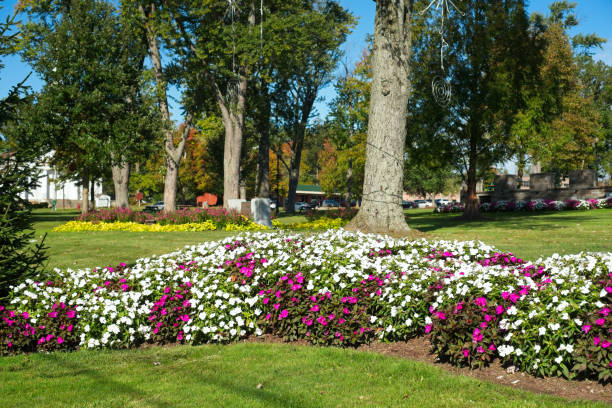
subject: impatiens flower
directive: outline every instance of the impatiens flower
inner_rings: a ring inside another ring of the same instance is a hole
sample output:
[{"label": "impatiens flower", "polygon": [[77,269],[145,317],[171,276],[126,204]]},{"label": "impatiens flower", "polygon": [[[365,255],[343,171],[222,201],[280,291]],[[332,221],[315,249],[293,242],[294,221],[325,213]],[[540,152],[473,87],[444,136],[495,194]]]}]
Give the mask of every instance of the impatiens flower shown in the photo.
[{"label": "impatiens flower", "polygon": [[591,326],[589,325],[585,325],[582,327],[582,331],[586,333],[587,333],[591,330]]},{"label": "impatiens flower", "polygon": [[605,324],[605,319],[603,318],[599,318],[601,319],[597,319],[596,322],[597,325],[602,326]]},{"label": "impatiens flower", "polygon": [[265,317],[266,320],[270,320],[271,316],[271,315],[269,312]]},{"label": "impatiens flower", "polygon": [[320,308],[319,307],[316,303],[315,305],[313,305],[310,309],[311,312],[318,312]]},{"label": "impatiens flower", "polygon": [[264,298],[263,301],[264,304],[268,304],[269,302],[269,298]]},{"label": "impatiens flower", "polygon": [[481,346],[480,345],[477,349],[478,353],[484,353],[485,351],[483,347]]},{"label": "impatiens flower", "polygon": [[58,336],[57,338],[57,342],[58,344],[62,344],[64,341],[64,339],[62,337]]},{"label": "impatiens flower", "polygon": [[599,313],[603,315],[604,316],[608,316],[610,312],[610,309],[606,307],[602,309]]},{"label": "impatiens flower", "polygon": [[467,358],[469,356],[470,352],[468,349],[463,349],[463,351],[462,351],[465,358]]},{"label": "impatiens flower", "polygon": [[279,315],[279,320],[287,317],[288,315],[288,311],[287,309],[283,309]]},{"label": "impatiens flower", "polygon": [[76,314],[76,311],[71,309],[66,312],[66,317],[71,318],[75,318]]},{"label": "impatiens flower", "polygon": [[489,350],[494,351],[496,350],[496,348],[494,344],[491,344],[488,348]]},{"label": "impatiens flower", "polygon": [[485,298],[482,297],[476,298],[474,302],[475,302],[476,305],[484,307],[484,305],[485,307],[487,302]]},{"label": "impatiens flower", "polygon": [[601,343],[601,347],[605,349],[606,348],[610,347],[611,343],[607,341],[602,341]]},{"label": "impatiens flower", "polygon": [[504,307],[502,305],[498,305],[497,307],[496,305],[496,314],[500,315],[501,314],[504,312]]},{"label": "impatiens flower", "polygon": [[280,306],[280,303],[276,303],[278,304],[274,304],[273,307],[275,310],[279,310]]},{"label": "impatiens flower", "polygon": [[594,336],[594,345],[596,346],[600,344],[600,338],[596,336],[595,338]]},{"label": "impatiens flower", "polygon": [[431,325],[426,325],[425,328],[425,333],[429,333],[432,329],[433,326]]}]

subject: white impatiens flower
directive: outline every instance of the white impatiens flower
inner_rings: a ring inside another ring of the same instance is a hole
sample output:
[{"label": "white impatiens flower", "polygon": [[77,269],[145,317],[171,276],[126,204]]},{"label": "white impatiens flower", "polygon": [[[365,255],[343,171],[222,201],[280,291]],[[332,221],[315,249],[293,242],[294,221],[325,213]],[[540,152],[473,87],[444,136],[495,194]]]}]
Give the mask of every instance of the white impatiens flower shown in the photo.
[{"label": "white impatiens flower", "polygon": [[538,335],[540,336],[544,336],[546,333],[546,329],[544,327],[540,327],[538,330]]},{"label": "white impatiens flower", "polygon": [[554,361],[558,364],[559,364],[563,361],[563,357],[561,356],[559,356],[555,358]]},{"label": "white impatiens flower", "polygon": [[553,332],[559,330],[560,326],[560,324],[558,323],[549,323],[548,326]]}]

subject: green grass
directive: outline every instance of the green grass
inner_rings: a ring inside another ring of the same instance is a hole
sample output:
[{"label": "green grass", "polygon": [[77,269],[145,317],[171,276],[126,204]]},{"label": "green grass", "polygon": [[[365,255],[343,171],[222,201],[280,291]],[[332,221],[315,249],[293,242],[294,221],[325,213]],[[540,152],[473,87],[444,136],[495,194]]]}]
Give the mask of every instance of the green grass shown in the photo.
[{"label": "green grass", "polygon": [[46,244],[49,248],[49,268],[83,268],[87,267],[116,265],[121,262],[132,262],[139,258],[168,253],[196,243],[220,239],[236,234],[228,231],[176,232],[140,233],[134,232],[69,232],[53,233],[51,229],[73,219],[79,213],[75,211],[54,211],[43,210],[34,212],[35,228],[39,239],[47,232]]},{"label": "green grass", "polygon": [[604,407],[603,403],[571,402],[559,398],[531,393],[451,374],[426,364],[364,352],[331,348],[302,347],[289,345],[247,344],[141,349],[136,350],[41,354],[0,359],[0,407],[245,407],[500,407]]},{"label": "green grass", "polygon": [[581,251],[612,251],[612,209],[601,209],[599,210],[532,213],[495,213],[485,214],[487,220],[471,222],[460,220],[457,214],[435,214],[428,210],[412,210],[407,212],[407,221],[410,226],[429,235],[433,238],[457,240],[479,240],[497,247],[501,250],[512,252],[526,259],[535,260],[541,256],[546,257],[554,253],[565,254],[577,253]]},{"label": "green grass", "polygon": [[[536,213],[498,213],[486,214],[487,221],[468,222],[460,220],[456,214],[435,214],[430,210],[406,210],[408,224],[413,228],[426,233],[430,238],[456,240],[480,240],[529,260],[535,260],[541,256],[549,256],[554,253],[567,254],[583,251],[612,251],[612,209]],[[48,233],[46,242],[49,247],[49,267],[71,268],[102,266],[133,261],[141,257],[167,253],[196,243],[223,238],[235,234],[226,231],[198,232],[138,233],[126,232],[96,232],[52,233],[50,229],[74,218],[78,213],[74,211],[62,211],[36,210],[35,215],[35,226],[38,236]],[[279,221],[284,223],[303,222],[307,219],[303,216],[280,216]]]},{"label": "green grass", "polygon": [[[239,344],[230,346],[175,347],[114,351],[86,351],[0,358],[0,407],[60,406],[79,407],[314,407],[391,406],[420,407],[598,407],[604,404],[575,402],[530,393],[451,374],[431,365],[373,354],[340,349],[299,347],[288,345]],[[454,214],[437,215],[428,210],[409,210],[407,214],[408,224],[434,238],[463,240],[478,239],[531,260],[554,252],[572,253],[584,250],[611,251],[612,210],[533,214],[490,214],[488,221],[469,223],[457,220]],[[51,266],[63,268],[113,265],[123,261],[130,262],[140,257],[166,253],[190,244],[221,238],[233,234],[225,231],[205,232],[144,233],[116,232],[80,233],[52,233],[50,229],[73,218],[76,211],[35,211],[35,228],[39,236],[47,232]],[[281,217],[282,222],[301,222],[304,216]]]}]

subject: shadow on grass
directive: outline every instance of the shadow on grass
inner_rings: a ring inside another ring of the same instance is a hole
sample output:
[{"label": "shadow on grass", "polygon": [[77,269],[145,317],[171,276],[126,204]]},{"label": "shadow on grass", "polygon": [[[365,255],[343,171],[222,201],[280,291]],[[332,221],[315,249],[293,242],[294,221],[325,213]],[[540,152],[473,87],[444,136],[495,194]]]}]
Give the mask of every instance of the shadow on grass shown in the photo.
[{"label": "shadow on grass", "polygon": [[65,368],[66,372],[59,375],[41,375],[42,377],[51,379],[53,378],[70,377],[76,379],[77,376],[85,376],[94,381],[96,385],[105,387],[112,391],[114,394],[119,393],[126,396],[126,400],[133,399],[146,401],[151,406],[163,408],[167,408],[175,406],[171,402],[162,400],[158,395],[152,395],[122,382],[114,380],[109,376],[103,374],[103,370],[97,370],[66,358],[58,358],[58,353],[50,353],[44,358],[52,361],[56,365]]},{"label": "shadow on grass", "polygon": [[542,231],[550,231],[568,228],[573,223],[580,223],[591,219],[579,216],[570,216],[558,213],[483,213],[483,219],[471,221],[462,218],[461,214],[408,214],[406,218],[409,225],[414,228],[422,232],[428,232],[446,228],[459,227],[469,229],[492,228],[504,228],[520,230],[531,230],[536,229]]},{"label": "shadow on grass", "polygon": [[[51,379],[57,379],[70,377],[75,379],[79,376],[86,377],[93,381],[96,389],[104,389],[111,390],[115,394],[121,394],[125,402],[136,400],[145,401],[147,405],[162,408],[175,407],[175,403],[162,398],[163,392],[151,393],[139,388],[114,379],[109,374],[105,375],[103,369],[95,369],[68,358],[57,358],[62,353],[50,353],[44,357],[55,365],[64,368],[65,372],[44,374],[39,374],[42,378]],[[226,396],[241,396],[246,399],[260,401],[264,406],[283,407],[302,407],[309,408],[320,405],[307,404],[303,399],[293,397],[282,390],[270,391],[263,388],[257,389],[247,378],[235,377],[235,381],[225,379],[223,375],[217,373],[199,374],[192,372],[189,382],[193,384],[209,385],[217,389],[221,389]],[[201,406],[212,406],[202,401]],[[168,379],[169,381],[173,381],[172,377]]]},{"label": "shadow on grass", "polygon": [[65,222],[74,220],[79,214],[79,212],[75,210],[63,211],[41,210],[36,211],[32,212],[32,218],[33,222]]}]

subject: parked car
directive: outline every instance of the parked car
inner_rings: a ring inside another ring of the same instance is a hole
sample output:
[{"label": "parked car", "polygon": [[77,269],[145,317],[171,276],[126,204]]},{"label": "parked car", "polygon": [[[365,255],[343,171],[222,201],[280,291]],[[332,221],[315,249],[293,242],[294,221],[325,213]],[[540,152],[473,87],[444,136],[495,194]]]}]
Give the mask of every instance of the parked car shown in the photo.
[{"label": "parked car", "polygon": [[402,202],[402,206],[404,209],[409,208],[413,208],[414,203],[411,201],[403,200]]},{"label": "parked car", "polygon": [[308,204],[309,205],[309,209],[315,209],[319,206],[321,202],[319,200],[315,199],[311,199]]},{"label": "parked car", "polygon": [[424,200],[415,200],[413,206],[413,208],[426,208],[430,206],[431,204]]},{"label": "parked car", "polygon": [[145,206],[145,211],[150,211],[154,212],[161,211],[164,209],[164,203],[163,201],[159,201],[153,204]]},{"label": "parked car", "polygon": [[311,207],[305,202],[296,202],[294,205],[294,211],[297,212],[303,212],[309,209]]},{"label": "parked car", "polygon": [[451,203],[450,200],[443,198],[441,199],[436,199],[435,202],[436,206],[439,207],[448,205]]},{"label": "parked car", "polygon": [[332,207],[339,207],[339,203],[337,201],[333,200],[325,200],[321,203],[320,207],[324,208],[327,207],[327,208]]}]

